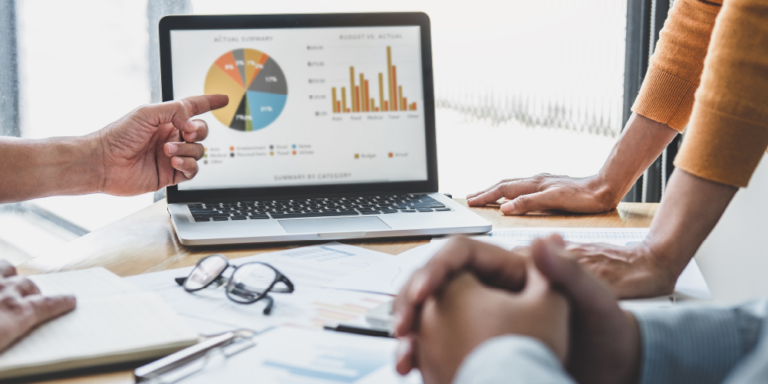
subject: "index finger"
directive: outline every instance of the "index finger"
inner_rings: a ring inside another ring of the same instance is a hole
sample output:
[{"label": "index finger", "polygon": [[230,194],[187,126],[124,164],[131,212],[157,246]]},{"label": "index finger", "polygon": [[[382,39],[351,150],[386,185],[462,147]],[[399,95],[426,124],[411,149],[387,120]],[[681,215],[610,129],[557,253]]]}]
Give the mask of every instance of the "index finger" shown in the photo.
[{"label": "index finger", "polygon": [[25,297],[34,312],[34,321],[35,325],[43,323],[70,311],[74,309],[76,305],[76,300],[74,296],[69,295],[51,296],[34,295]]},{"label": "index finger", "polygon": [[501,198],[514,199],[520,196],[538,192],[540,191],[541,182],[530,178],[526,179],[521,179],[499,184],[494,188],[468,201],[468,204],[472,206],[480,206],[495,202]]},{"label": "index finger", "polygon": [[414,321],[419,308],[426,298],[433,294],[456,273],[462,271],[470,271],[488,285],[516,291],[524,286],[526,277],[526,258],[521,255],[487,243],[460,237],[451,240],[424,266],[414,273],[395,299],[393,306],[393,311],[397,319],[393,329],[397,336],[405,336],[413,327]]},{"label": "index finger", "polygon": [[190,119],[197,115],[226,106],[229,100],[228,96],[224,95],[201,95],[188,97],[181,100],[164,102],[164,103],[152,105],[146,108],[145,112],[148,113],[147,119],[151,124],[156,125],[171,123],[182,132],[194,132],[198,130],[198,125]]},{"label": "index finger", "polygon": [[483,190],[467,195],[466,197],[468,200],[487,192],[497,187],[502,184],[509,182],[519,180],[517,179],[504,179]]}]

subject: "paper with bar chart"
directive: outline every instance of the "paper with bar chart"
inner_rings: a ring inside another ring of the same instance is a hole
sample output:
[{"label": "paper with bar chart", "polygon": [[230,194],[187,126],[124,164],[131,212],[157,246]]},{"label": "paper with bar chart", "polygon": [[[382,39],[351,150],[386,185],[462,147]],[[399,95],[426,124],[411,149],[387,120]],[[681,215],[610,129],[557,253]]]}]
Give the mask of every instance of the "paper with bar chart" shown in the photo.
[{"label": "paper with bar chart", "polygon": [[227,359],[222,359],[208,364],[199,372],[184,379],[186,384],[255,382],[267,384],[278,383],[308,384],[353,383],[360,384],[383,383],[398,384],[417,384],[422,382],[420,374],[414,370],[410,375],[403,377],[397,374],[394,368],[397,344],[396,339],[327,332],[318,332],[288,327],[280,327],[264,334],[256,339],[256,346],[248,349]]},{"label": "paper with bar chart", "polygon": [[171,41],[173,94],[175,99],[202,94],[224,94],[230,98],[227,106],[199,116],[208,123],[209,135],[204,142],[205,151],[195,179],[179,184],[180,190],[416,181],[427,179],[427,158],[420,26],[400,26],[394,27],[308,28],[171,31]]}]

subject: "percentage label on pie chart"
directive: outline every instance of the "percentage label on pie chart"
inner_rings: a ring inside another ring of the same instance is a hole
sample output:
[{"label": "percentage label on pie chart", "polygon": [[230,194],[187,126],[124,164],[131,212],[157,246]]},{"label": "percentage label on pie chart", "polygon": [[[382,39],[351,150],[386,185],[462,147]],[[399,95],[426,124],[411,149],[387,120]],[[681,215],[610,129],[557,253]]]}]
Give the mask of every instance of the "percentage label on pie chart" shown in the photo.
[{"label": "percentage label on pie chart", "polygon": [[263,52],[253,49],[237,49],[228,52],[219,57],[210,68],[206,77],[204,89],[205,94],[224,94],[229,96],[229,104],[225,107],[212,112],[215,117],[223,124],[229,128],[241,131],[255,131],[267,127],[279,117],[285,105],[287,98],[287,85],[285,76],[276,61]]}]

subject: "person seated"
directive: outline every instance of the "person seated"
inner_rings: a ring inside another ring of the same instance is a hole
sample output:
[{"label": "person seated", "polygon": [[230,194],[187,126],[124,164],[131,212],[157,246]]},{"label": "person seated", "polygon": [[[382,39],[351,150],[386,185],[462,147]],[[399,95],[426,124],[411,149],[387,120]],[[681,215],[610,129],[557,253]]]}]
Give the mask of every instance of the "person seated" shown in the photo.
[{"label": "person seated", "polygon": [[399,318],[394,329],[401,341],[396,369],[403,375],[418,367],[426,383],[522,383],[669,384],[768,383],[768,300],[758,300],[731,307],[698,304],[659,308],[621,310],[612,290],[576,263],[560,237],[535,240],[527,254],[509,252],[489,244],[466,239],[453,240],[408,282],[396,299],[393,309]]},{"label": "person seated", "polygon": [[759,0],[675,0],[662,30],[630,119],[599,173],[591,177],[575,178],[543,174],[530,178],[504,180],[488,189],[468,196],[469,206],[482,206],[504,198],[509,199],[500,208],[505,215],[520,215],[533,211],[549,209],[582,213],[598,213],[614,209],[640,176],[687,124],[688,131],[674,163],[676,167],[667,184],[661,204],[645,242],[625,247],[596,244],[583,245],[569,244],[571,254],[602,279],[622,298],[653,296],[671,293],[678,277],[717,222],[739,187],[745,187],[768,147],[768,4]]},{"label": "person seated", "polygon": [[[98,193],[126,196],[152,192],[193,178],[198,172],[197,160],[203,157],[204,149],[200,142],[209,134],[206,122],[192,117],[225,106],[229,97],[222,95],[206,95],[140,107],[102,129],[86,136],[50,138],[42,140],[0,137],[0,203],[14,202],[47,196]],[[77,300],[71,296],[42,296],[38,288],[29,279],[16,275],[15,267],[0,259],[0,352],[5,350],[35,327],[75,308]]]}]

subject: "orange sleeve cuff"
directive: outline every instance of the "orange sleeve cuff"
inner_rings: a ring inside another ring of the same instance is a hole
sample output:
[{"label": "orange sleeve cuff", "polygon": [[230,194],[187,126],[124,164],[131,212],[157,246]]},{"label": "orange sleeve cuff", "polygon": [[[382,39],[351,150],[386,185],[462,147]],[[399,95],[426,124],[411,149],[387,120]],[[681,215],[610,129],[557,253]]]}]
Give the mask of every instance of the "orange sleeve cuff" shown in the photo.
[{"label": "orange sleeve cuff", "polygon": [[677,131],[683,131],[692,113],[695,92],[699,85],[715,21],[720,11],[720,0],[712,0],[705,2],[698,0],[676,0],[665,22],[640,91],[632,108],[634,112],[658,122],[666,124]]},{"label": "orange sleeve cuff", "polygon": [[753,173],[768,147],[768,125],[731,116],[705,107],[698,103],[691,122],[692,129],[686,134],[681,149],[674,162],[675,166],[687,172],[699,177],[724,184],[740,187],[746,187]]},{"label": "orange sleeve cuff", "polygon": [[687,124],[693,108],[695,94],[698,84],[694,84],[683,79],[670,74],[652,66],[648,71],[643,83],[639,94],[632,108],[633,111],[643,116],[658,122],[666,124],[677,131],[682,132]]}]

